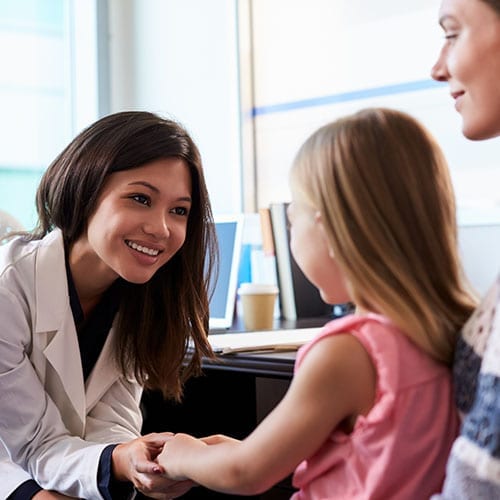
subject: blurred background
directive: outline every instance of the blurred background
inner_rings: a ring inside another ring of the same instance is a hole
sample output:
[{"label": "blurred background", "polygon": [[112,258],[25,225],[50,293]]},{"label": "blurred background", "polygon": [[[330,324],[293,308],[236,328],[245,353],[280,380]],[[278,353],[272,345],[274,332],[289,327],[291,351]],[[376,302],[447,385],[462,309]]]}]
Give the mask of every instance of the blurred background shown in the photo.
[{"label": "blurred background", "polygon": [[[246,244],[258,244],[257,209],[289,199],[287,172],[300,143],[317,127],[342,115],[367,106],[387,106],[410,112],[424,123],[439,141],[449,161],[458,201],[460,227],[488,228],[482,237],[473,236],[482,251],[499,232],[495,226],[500,222],[499,177],[500,141],[469,142],[460,135],[460,118],[454,109],[447,86],[431,81],[429,74],[444,38],[436,20],[440,1],[362,0],[0,0],[0,208],[14,215],[28,230],[35,222],[34,196],[39,177],[60,151],[83,128],[104,115],[126,109],[146,109],[178,120],[190,131],[201,150],[215,214],[244,212],[249,220]],[[473,255],[474,265],[482,265]]]}]

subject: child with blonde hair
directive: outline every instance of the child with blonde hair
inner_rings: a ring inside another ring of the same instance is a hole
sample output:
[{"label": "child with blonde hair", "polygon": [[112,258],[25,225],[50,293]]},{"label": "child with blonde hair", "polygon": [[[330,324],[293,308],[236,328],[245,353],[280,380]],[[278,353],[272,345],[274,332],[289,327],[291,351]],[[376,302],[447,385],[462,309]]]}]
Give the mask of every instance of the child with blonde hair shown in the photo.
[{"label": "child with blonde hair", "polygon": [[199,439],[180,433],[167,441],[157,460],[168,477],[177,480],[189,479],[211,489],[227,493],[250,495],[263,492],[294,471],[295,499],[422,499],[441,489],[447,457],[457,431],[457,416],[452,397],[449,367],[458,331],[473,310],[474,301],[464,280],[457,251],[457,233],[453,192],[445,158],[435,141],[417,121],[406,114],[388,109],[366,109],[320,128],[301,146],[291,171],[292,202],[289,208],[292,253],[307,277],[319,288],[323,300],[329,303],[355,302],[356,313],[328,323],[314,340],[300,349],[297,356],[295,376],[283,400],[246,439],[239,441],[222,435]]}]

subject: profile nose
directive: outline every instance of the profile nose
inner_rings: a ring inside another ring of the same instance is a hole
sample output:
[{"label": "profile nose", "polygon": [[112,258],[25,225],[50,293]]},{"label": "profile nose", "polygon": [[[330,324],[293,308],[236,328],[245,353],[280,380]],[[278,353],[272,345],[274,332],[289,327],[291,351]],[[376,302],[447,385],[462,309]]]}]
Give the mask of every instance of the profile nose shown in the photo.
[{"label": "profile nose", "polygon": [[444,82],[448,80],[449,76],[445,62],[444,47],[441,51],[437,60],[433,67],[431,69],[431,77],[437,81]]}]

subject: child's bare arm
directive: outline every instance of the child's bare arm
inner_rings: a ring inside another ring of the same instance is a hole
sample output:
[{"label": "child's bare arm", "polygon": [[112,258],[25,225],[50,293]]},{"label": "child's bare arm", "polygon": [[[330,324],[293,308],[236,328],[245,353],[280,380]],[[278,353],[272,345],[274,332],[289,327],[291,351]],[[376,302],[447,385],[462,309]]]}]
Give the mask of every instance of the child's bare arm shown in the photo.
[{"label": "child's bare arm", "polygon": [[368,413],[374,403],[376,376],[370,357],[356,338],[350,335],[336,335],[322,340],[307,353],[287,393],[281,402],[255,430],[243,441],[214,435],[201,441],[181,433],[168,441],[158,458],[158,462],[172,479],[180,480],[188,478],[211,489],[234,494],[258,494],[290,474],[300,462],[313,454],[341,422],[353,423],[357,415]]}]

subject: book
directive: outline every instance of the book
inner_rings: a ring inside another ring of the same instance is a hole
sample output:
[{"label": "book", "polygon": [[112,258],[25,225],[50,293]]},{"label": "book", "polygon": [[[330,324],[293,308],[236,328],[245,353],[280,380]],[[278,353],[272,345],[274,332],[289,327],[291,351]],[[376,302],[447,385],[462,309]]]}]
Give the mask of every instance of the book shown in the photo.
[{"label": "book", "polygon": [[295,260],[290,250],[290,230],[286,212],[288,203],[271,203],[269,209],[273,238],[279,290],[279,299],[282,317],[288,320],[295,320],[299,318],[327,316],[332,313],[332,306],[327,304],[322,300],[318,289],[306,277]]},{"label": "book", "polygon": [[271,217],[269,208],[259,208],[259,214],[261,231],[262,241],[262,248],[265,255],[273,256],[275,255],[274,242],[273,238]]}]

